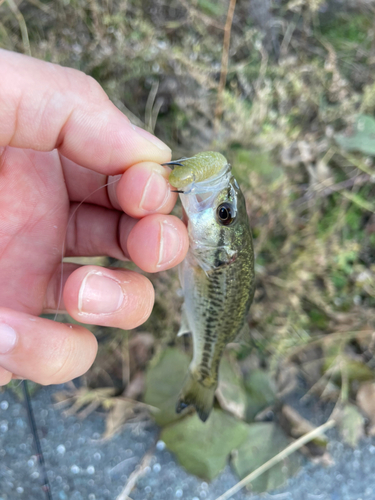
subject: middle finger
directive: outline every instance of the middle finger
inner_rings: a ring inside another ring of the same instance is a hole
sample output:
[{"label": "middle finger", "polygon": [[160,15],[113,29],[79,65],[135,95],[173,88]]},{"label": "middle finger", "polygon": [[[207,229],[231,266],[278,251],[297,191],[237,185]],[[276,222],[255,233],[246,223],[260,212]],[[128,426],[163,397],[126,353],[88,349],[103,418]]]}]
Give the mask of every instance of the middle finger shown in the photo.
[{"label": "middle finger", "polygon": [[152,214],[139,220],[132,218],[121,212],[88,204],[82,204],[77,210],[77,205],[73,204],[66,235],[65,250],[66,257],[106,255],[121,260],[131,259],[138,267],[147,272],[156,272],[168,269],[180,263],[185,256],[188,249],[188,238],[186,228],[180,219],[172,215]]}]

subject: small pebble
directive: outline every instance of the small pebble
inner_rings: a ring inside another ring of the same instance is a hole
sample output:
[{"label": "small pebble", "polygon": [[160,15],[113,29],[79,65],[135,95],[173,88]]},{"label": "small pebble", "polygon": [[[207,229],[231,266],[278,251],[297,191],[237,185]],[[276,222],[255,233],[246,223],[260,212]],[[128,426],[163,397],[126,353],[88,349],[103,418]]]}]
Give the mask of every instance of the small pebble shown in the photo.
[{"label": "small pebble", "polygon": [[183,495],[183,491],[182,489],[178,489],[177,491],[176,489],[175,496],[177,498],[181,498]]},{"label": "small pebble", "polygon": [[153,471],[156,472],[160,472],[161,469],[161,465],[158,463],[156,463],[153,467]]},{"label": "small pebble", "polygon": [[88,499],[89,500],[96,500],[96,498],[95,494],[89,494]]},{"label": "small pebble", "polygon": [[24,491],[23,487],[17,487],[17,490],[16,488],[17,493],[22,494]]},{"label": "small pebble", "polygon": [[151,493],[151,488],[150,486],[146,486],[144,489],[145,493],[147,494]]},{"label": "small pebble", "polygon": [[0,405],[1,410],[5,410],[4,411],[8,409],[9,408],[9,404],[8,401],[5,400],[1,402]]},{"label": "small pebble", "polygon": [[64,445],[61,444],[57,446],[57,452],[62,455],[65,454],[66,449]]},{"label": "small pebble", "polygon": [[156,449],[159,451],[163,451],[165,449],[166,445],[164,442],[165,441],[159,440],[156,444]]},{"label": "small pebble", "polygon": [[76,465],[72,465],[71,468],[71,472],[74,474],[78,474],[80,472],[80,468]]},{"label": "small pebble", "polygon": [[98,460],[98,462],[101,458],[101,454],[98,452],[96,452],[93,456],[95,460]]},{"label": "small pebble", "polygon": [[2,421],[0,424],[0,431],[5,433],[6,432],[8,431],[8,422],[6,421]]},{"label": "small pebble", "polygon": [[86,470],[88,474],[92,475],[93,474],[95,473],[95,469],[94,466],[90,465],[91,466],[88,466]]},{"label": "small pebble", "polygon": [[21,429],[26,427],[26,423],[24,422],[22,418],[17,418],[16,421],[16,426]]}]

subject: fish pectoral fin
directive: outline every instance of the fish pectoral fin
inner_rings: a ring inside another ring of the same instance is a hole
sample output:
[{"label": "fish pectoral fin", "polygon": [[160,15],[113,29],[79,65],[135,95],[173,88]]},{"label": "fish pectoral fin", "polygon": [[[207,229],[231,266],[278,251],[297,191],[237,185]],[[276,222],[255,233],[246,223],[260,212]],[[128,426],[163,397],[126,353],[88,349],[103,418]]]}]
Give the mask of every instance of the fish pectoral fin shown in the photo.
[{"label": "fish pectoral fin", "polygon": [[182,325],[181,325],[179,330],[177,334],[177,337],[180,337],[186,334],[191,334],[191,330],[190,329],[186,327],[187,328],[183,328]]},{"label": "fish pectoral fin", "polygon": [[187,333],[191,333],[191,329],[188,322],[187,315],[186,311],[185,304],[183,304],[181,310],[181,322],[179,330],[177,334],[177,337],[179,337]]},{"label": "fish pectoral fin", "polygon": [[176,407],[176,412],[180,413],[189,406],[194,406],[202,422],[206,421],[212,409],[214,400],[214,396],[217,385],[217,383],[210,386],[206,386],[196,379],[193,374],[189,371],[183,387],[180,394]]},{"label": "fish pectoral fin", "polygon": [[237,256],[237,252],[231,249],[226,246],[219,246],[215,247],[215,250],[221,250],[220,255],[219,263],[214,263],[212,256],[213,251],[213,247],[209,246],[201,245],[200,244],[199,251],[195,250],[194,252],[194,256],[199,267],[205,272],[208,277],[208,272],[214,271],[220,267],[221,268],[227,266],[231,264],[236,260]]}]

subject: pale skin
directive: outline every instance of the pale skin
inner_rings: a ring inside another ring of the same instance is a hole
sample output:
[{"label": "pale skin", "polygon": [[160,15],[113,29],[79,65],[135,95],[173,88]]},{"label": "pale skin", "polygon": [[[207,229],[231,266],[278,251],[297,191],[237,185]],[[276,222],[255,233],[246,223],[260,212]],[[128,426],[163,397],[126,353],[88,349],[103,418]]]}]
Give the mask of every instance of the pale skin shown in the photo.
[{"label": "pale skin", "polygon": [[[139,273],[93,266],[63,265],[63,294],[60,304],[61,252],[65,246],[65,256],[89,256],[106,255],[122,260],[131,260],[148,273],[171,268],[182,261],[188,249],[188,239],[185,226],[178,218],[168,215],[175,204],[177,195],[172,192],[167,181],[168,169],[160,165],[172,159],[170,149],[156,137],[136,127],[113,105],[97,82],[80,72],[0,49],[0,378],[0,385],[5,385],[13,378],[29,379],[42,384],[63,383],[85,373],[94,361],[97,349],[96,339],[89,330],[81,326],[64,324],[38,317],[45,312],[66,311],[77,321],[88,324],[131,329],[143,323],[150,315],[154,301],[154,291],[150,281]],[[75,207],[84,200],[83,205],[75,212]],[[112,183],[107,187],[97,190],[108,182]]]}]

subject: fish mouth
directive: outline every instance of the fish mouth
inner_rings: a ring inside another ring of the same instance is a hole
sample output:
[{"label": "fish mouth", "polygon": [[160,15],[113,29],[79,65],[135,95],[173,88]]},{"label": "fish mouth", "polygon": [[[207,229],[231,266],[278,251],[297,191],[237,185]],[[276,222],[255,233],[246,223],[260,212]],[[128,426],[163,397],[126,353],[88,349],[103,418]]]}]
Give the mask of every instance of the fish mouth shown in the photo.
[{"label": "fish mouth", "polygon": [[180,194],[184,196],[195,195],[202,195],[202,200],[209,198],[213,194],[218,192],[227,187],[232,176],[231,171],[231,165],[227,164],[225,168],[215,176],[210,177],[204,180],[197,182],[193,181],[191,184],[187,185],[184,189]]}]

